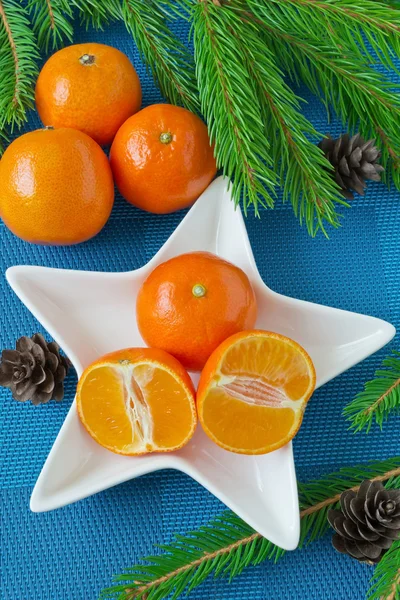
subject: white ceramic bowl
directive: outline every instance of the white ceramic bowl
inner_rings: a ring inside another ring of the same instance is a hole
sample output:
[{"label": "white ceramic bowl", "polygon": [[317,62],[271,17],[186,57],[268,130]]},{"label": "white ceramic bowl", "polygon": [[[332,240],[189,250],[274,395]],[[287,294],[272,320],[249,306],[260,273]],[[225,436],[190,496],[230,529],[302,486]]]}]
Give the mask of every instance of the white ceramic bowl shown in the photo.
[{"label": "white ceramic bowl", "polygon": [[[241,267],[248,275],[256,292],[259,309],[257,327],[281,333],[294,339],[306,348],[315,363],[318,387],[379,349],[391,339],[395,332],[393,326],[381,320],[285,297],[270,290],[263,282],[257,270],[240,209],[235,210],[225,179],[219,178],[212,183],[192,208],[165,244],[147,265],[135,271],[124,273],[86,272],[23,266],[13,267],[7,271],[7,278],[14,291],[70,357],[79,375],[90,362],[107,352],[131,346],[144,346],[135,321],[136,295],[144,279],[155,266],[176,255],[194,250],[205,250],[215,253]],[[297,546],[299,537],[299,514],[295,472],[291,444],[268,455],[254,457],[232,454],[218,447],[207,438],[199,427],[192,441],[177,453],[136,457],[124,457],[109,452],[92,440],[79,421],[74,402],[38,479],[31,498],[31,508],[34,512],[51,510],[76,501],[139,475],[167,468],[183,471],[200,483],[264,536],[289,551]]]}]

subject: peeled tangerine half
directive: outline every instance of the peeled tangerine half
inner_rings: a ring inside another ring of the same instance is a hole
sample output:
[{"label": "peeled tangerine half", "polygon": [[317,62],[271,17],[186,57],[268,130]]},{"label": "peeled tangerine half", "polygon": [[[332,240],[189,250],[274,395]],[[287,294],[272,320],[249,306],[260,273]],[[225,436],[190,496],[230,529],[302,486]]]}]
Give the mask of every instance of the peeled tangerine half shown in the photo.
[{"label": "peeled tangerine half", "polygon": [[133,348],[118,351],[104,356],[89,366],[84,372],[79,380],[76,397],[78,413],[84,426],[95,441],[113,452],[126,455],[137,455],[153,452],[165,452],[179,449],[189,441],[194,432],[197,420],[193,384],[188,374],[176,359],[164,351],[151,348]]},{"label": "peeled tangerine half", "polygon": [[304,349],[291,339],[275,333],[259,330],[238,333],[228,338],[215,350],[206,363],[200,379],[197,395],[198,416],[205,432],[215,443],[229,451],[245,454],[263,454],[276,450],[290,441],[299,429],[307,402],[315,389],[316,375],[312,361]]}]

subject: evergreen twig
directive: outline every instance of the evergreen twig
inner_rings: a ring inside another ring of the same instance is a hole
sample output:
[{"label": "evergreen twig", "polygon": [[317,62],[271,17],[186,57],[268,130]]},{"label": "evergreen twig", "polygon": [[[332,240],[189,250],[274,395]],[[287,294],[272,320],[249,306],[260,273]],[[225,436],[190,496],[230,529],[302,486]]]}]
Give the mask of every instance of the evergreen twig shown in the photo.
[{"label": "evergreen twig", "polygon": [[[400,10],[388,7],[386,3],[379,0],[363,0],[362,5],[344,0],[268,0],[275,5],[276,10],[269,11],[274,20],[275,28],[285,31],[288,25],[294,24],[298,37],[308,39],[313,36],[317,35],[319,40],[323,40],[332,45],[341,53],[345,49],[370,63],[375,62],[377,56],[384,65],[391,69],[396,69],[395,58],[400,56]],[[258,0],[251,0],[252,5],[255,2],[259,4]]]},{"label": "evergreen twig", "polygon": [[[235,12],[206,1],[195,4],[192,15],[193,33],[197,80],[200,93],[201,107],[208,125],[211,142],[215,144],[215,154],[218,165],[232,182],[232,195],[237,204],[243,195],[245,212],[249,205],[253,205],[257,214],[259,202],[265,206],[273,207],[274,203],[275,188],[278,178],[273,169],[274,162],[270,150],[270,145],[264,130],[260,100],[257,92],[256,83],[252,78],[247,62],[243,60],[242,41],[246,33],[245,25]],[[272,85],[276,74],[271,73]]]},{"label": "evergreen twig", "polygon": [[[216,576],[227,576],[230,580],[250,565],[256,565],[268,559],[277,562],[286,552],[263,538],[232,512],[227,511],[207,525],[184,536],[176,536],[171,545],[161,545],[162,554],[145,559],[149,564],[136,565],[114,578],[115,585],[101,592],[101,598],[118,598],[118,600],[132,600],[142,598],[148,600],[161,600],[170,596],[175,600],[184,592],[188,593],[200,584],[212,573]],[[386,481],[386,487],[400,489],[400,456],[384,461],[353,467],[348,467],[307,484],[299,484],[299,496],[301,512],[301,531],[300,548],[320,537],[330,528],[326,518],[329,508],[339,506],[338,501],[342,492],[349,489],[356,491],[364,479]]]},{"label": "evergreen twig", "polygon": [[392,545],[389,550],[385,553],[380,561],[375,568],[373,576],[371,580],[371,586],[367,593],[368,600],[400,600],[400,540],[396,540]]},{"label": "evergreen twig", "polygon": [[186,47],[172,32],[167,23],[165,6],[153,0],[141,1],[143,0],[122,0],[122,15],[127,29],[131,33],[142,56],[165,97],[172,103],[181,105],[197,113],[199,107],[195,80],[193,59]]},{"label": "evergreen twig", "polygon": [[90,27],[97,29],[102,29],[111,22],[122,19],[122,10],[120,0],[72,0],[72,4],[79,12],[81,23],[86,27],[86,31]]},{"label": "evergreen twig", "polygon": [[351,428],[356,432],[360,431],[366,428],[366,433],[369,432],[374,422],[382,429],[383,423],[388,417],[390,413],[395,412],[399,414],[400,408],[400,352],[394,351],[392,356],[385,359],[382,364],[386,369],[380,369],[375,372],[374,379],[365,383],[364,388],[343,410],[343,414],[351,424]]},{"label": "evergreen twig", "polygon": [[19,128],[26,119],[26,111],[33,106],[34,97],[33,88],[33,83],[38,71],[36,62],[39,57],[34,35],[30,27],[26,8],[15,0],[0,0],[0,131],[4,131],[7,124],[12,131],[15,126]]},{"label": "evergreen twig", "polygon": [[[264,5],[256,0],[246,0],[260,27],[264,28],[267,34],[264,39],[278,59],[280,64],[296,83],[302,81],[325,102],[328,112],[330,105],[350,130],[359,130],[364,139],[377,138],[377,142],[382,151],[381,163],[387,170],[391,169],[395,185],[400,189],[400,85],[389,81],[385,75],[368,65],[367,60],[360,47],[357,51],[347,45],[345,36],[341,41],[342,47],[317,38],[311,28],[307,36],[301,36],[292,21],[285,22],[285,26],[277,27],[274,16]],[[303,0],[309,3],[313,0]]]},{"label": "evergreen twig", "polygon": [[332,176],[332,166],[315,143],[321,136],[301,112],[300,100],[284,81],[284,75],[275,63],[274,55],[270,52],[257,28],[245,19],[243,29],[249,44],[242,50],[251,77],[256,82],[267,140],[271,140],[274,147],[275,169],[280,175],[284,201],[291,201],[296,215],[300,221],[306,223],[309,232],[312,236],[321,228],[325,233],[324,220],[334,227],[339,225],[335,204],[348,205],[339,192],[339,189]]},{"label": "evergreen twig", "polygon": [[31,16],[33,27],[39,46],[48,52],[50,46],[53,50],[63,45],[65,40],[72,42],[73,30],[70,20],[72,16],[70,4],[68,0],[29,0],[27,6]]}]

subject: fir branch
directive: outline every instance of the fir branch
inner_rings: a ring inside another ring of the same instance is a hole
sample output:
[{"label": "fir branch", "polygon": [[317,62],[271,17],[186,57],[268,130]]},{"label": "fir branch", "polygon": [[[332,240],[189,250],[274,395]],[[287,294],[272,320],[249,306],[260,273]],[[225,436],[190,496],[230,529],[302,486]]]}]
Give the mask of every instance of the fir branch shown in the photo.
[{"label": "fir branch", "polygon": [[303,484],[299,483],[299,500],[302,520],[299,547],[312,542],[325,534],[329,527],[327,515],[330,508],[338,508],[341,494],[345,491],[350,490],[357,492],[362,482],[367,479],[377,481],[387,482],[387,487],[400,488],[400,456],[389,460],[351,467],[345,467],[336,472],[327,475],[318,480]]},{"label": "fir branch", "polygon": [[[215,154],[218,165],[232,182],[232,193],[234,201],[238,205],[243,193],[243,199],[245,214],[249,205],[253,205],[257,214],[259,203],[270,207],[274,205],[275,184],[279,181],[273,170],[273,159],[271,155],[269,142],[265,134],[259,96],[247,64],[243,59],[243,40],[246,32],[243,21],[228,7],[221,8],[210,2],[206,1],[195,4],[192,12],[193,34],[197,80],[199,88],[202,111],[207,121],[211,141],[215,146]],[[271,73],[272,85],[275,73]]]},{"label": "fir branch", "polygon": [[120,0],[72,0],[72,4],[79,11],[80,21],[86,28],[92,27],[95,29],[102,29],[111,22],[122,19],[122,10]]},{"label": "fir branch", "polygon": [[400,56],[400,10],[394,8],[379,0],[364,0],[360,3],[343,0],[270,0],[277,8],[273,15],[275,27],[285,27],[289,22],[294,23],[299,36],[304,35],[306,39],[310,37],[310,32],[318,32],[319,39],[333,45],[340,51],[347,49],[351,51],[360,58],[364,58],[369,62],[374,62],[376,57],[371,54],[370,48],[374,51],[384,65],[391,69],[396,69],[395,58]]},{"label": "fir branch", "polygon": [[15,0],[0,0],[0,130],[4,129],[7,124],[12,131],[15,126],[20,127],[26,119],[26,111],[33,106],[34,97],[33,88],[33,83],[38,71],[36,61],[39,57],[33,32],[30,28],[25,7]]},{"label": "fir branch", "polygon": [[389,550],[385,553],[380,561],[375,568],[373,576],[371,580],[371,586],[367,593],[368,600],[400,600],[400,539],[393,543]]},{"label": "fir branch", "polygon": [[[267,137],[271,142],[275,163],[275,168],[279,173],[283,188],[284,201],[290,200],[301,223],[305,221],[310,235],[315,235],[319,228],[325,232],[324,220],[334,227],[339,225],[335,204],[348,205],[341,195],[331,173],[332,166],[314,142],[322,137],[301,112],[300,100],[284,81],[284,76],[275,63],[273,54],[268,50],[262,37],[242,12],[239,5],[240,16],[244,20],[243,29],[248,43],[243,48],[243,54],[250,74],[257,85],[263,121]],[[237,7],[231,2],[230,7]]]},{"label": "fir branch", "polygon": [[366,383],[363,390],[344,408],[343,414],[351,424],[350,428],[357,432],[366,428],[366,433],[369,432],[374,422],[382,429],[383,424],[391,412],[400,411],[400,352],[393,351],[394,356],[388,357],[383,361],[382,366],[388,369],[378,369],[374,375],[374,379]]},{"label": "fir branch", "polygon": [[73,29],[69,19],[73,16],[71,10],[69,0],[29,0],[27,6],[33,25],[33,29],[37,39],[39,46],[48,52],[49,48],[55,49],[63,45],[65,40],[72,42]]},{"label": "fir branch", "polygon": [[307,40],[300,37],[288,22],[286,31],[276,28],[270,12],[256,0],[246,0],[257,20],[267,33],[264,39],[292,79],[298,83],[302,80],[311,90],[323,100],[328,110],[330,104],[343,122],[348,124],[350,130],[358,129],[365,139],[378,138],[377,142],[382,151],[382,164],[387,170],[391,167],[394,183],[400,190],[400,85],[390,82],[383,74],[369,66],[365,61],[347,49],[345,54],[334,46],[312,37],[311,31]]},{"label": "fir branch", "polygon": [[[152,564],[136,565],[114,579],[115,585],[101,592],[101,598],[117,598],[121,600],[132,600],[142,598],[148,600],[161,600],[172,594],[172,598],[177,599],[186,589],[186,594],[199,585],[212,573],[216,576],[227,576],[231,579],[243,571],[247,566],[258,564],[268,559],[277,562],[286,552],[263,538],[232,512],[227,511],[207,525],[184,536],[176,536],[172,544],[160,547],[164,551],[161,555],[146,558]],[[400,488],[400,456],[388,460],[356,467],[342,469],[317,481],[299,485],[299,493],[301,512],[301,532],[300,547],[323,535],[329,528],[326,516],[330,507],[337,507],[340,494],[347,489],[357,490],[364,479],[387,481],[386,487]]]},{"label": "fir branch", "polygon": [[194,71],[193,59],[183,43],[173,34],[166,21],[166,14],[165,7],[153,0],[141,1],[143,0],[123,0],[122,9],[122,15],[128,31],[132,34],[139,51],[165,97],[174,104],[179,104],[197,113],[199,106]]}]

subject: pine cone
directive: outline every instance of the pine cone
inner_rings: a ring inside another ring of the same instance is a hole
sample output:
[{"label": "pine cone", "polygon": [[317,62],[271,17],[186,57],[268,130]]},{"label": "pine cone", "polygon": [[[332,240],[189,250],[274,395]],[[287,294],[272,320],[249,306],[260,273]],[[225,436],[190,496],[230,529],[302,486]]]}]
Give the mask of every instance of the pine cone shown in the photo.
[{"label": "pine cone", "polygon": [[30,338],[25,335],[17,340],[15,350],[7,349],[2,351],[0,366],[0,386],[6,387],[10,389],[14,398],[19,401],[24,402],[30,399],[34,405],[45,403],[52,399],[60,402],[64,396],[64,387],[63,382],[68,372],[71,363],[68,359],[60,354],[58,345],[55,341],[48,343],[41,334],[37,333]]},{"label": "pine cone", "polygon": [[340,499],[341,510],[328,510],[328,521],[336,532],[332,539],[333,546],[339,552],[350,555],[362,562],[377,563],[395,540],[400,538],[400,490],[386,490],[381,482],[372,482],[367,480],[362,483],[357,493],[351,490],[343,492]]},{"label": "pine cone", "polygon": [[354,200],[353,190],[363,196],[367,186],[365,180],[381,181],[380,173],[384,171],[384,167],[377,163],[381,155],[381,151],[375,146],[375,140],[366,141],[358,134],[350,138],[349,134],[346,134],[335,140],[329,136],[321,141],[318,145],[322,150],[329,161],[335,169],[334,177],[341,190],[344,197],[350,200]]}]

